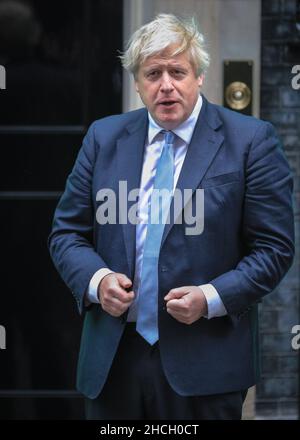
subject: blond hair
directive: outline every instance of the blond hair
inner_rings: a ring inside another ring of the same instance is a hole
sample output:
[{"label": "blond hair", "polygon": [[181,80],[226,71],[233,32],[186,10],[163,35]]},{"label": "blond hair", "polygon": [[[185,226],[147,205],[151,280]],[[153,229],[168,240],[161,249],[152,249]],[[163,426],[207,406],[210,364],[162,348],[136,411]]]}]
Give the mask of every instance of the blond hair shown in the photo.
[{"label": "blond hair", "polygon": [[163,51],[175,42],[177,47],[171,55],[171,57],[186,51],[189,52],[190,60],[194,67],[196,78],[205,72],[209,65],[210,58],[208,53],[205,48],[204,37],[200,32],[194,18],[186,19],[181,19],[172,14],[159,14],[154,20],[138,29],[132,36],[129,41],[124,54],[120,56],[123,67],[135,76],[137,74],[140,64],[144,62],[146,58]]}]

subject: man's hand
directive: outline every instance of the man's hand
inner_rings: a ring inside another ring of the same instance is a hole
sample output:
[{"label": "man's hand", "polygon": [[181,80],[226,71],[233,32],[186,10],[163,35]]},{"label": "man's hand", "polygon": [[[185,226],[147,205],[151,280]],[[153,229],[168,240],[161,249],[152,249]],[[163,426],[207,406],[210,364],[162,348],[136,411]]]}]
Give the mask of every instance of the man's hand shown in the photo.
[{"label": "man's hand", "polygon": [[112,273],[103,277],[99,285],[98,290],[98,295],[100,303],[102,307],[106,312],[115,317],[121,316],[129,307],[132,303],[134,299],[134,292],[132,291],[127,292],[125,289],[129,289],[132,285],[132,283],[129,278],[125,275],[120,273]]},{"label": "man's hand", "polygon": [[207,302],[204,294],[202,290],[197,286],[184,286],[177,288],[171,289],[168,293],[164,298],[166,302],[167,312],[173,317],[180,322],[187,324],[191,324],[196,321],[203,316],[207,315],[208,311],[207,306]]}]

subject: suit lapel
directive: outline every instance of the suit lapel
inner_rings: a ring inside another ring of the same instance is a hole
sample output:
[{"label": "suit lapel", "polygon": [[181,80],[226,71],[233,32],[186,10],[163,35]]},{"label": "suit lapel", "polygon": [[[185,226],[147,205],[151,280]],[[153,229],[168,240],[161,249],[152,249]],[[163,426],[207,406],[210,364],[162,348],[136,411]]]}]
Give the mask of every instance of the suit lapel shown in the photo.
[{"label": "suit lapel", "polygon": [[[221,125],[221,122],[210,104],[209,104],[203,96],[203,103],[193,135],[182,167],[176,187],[176,189],[180,190],[183,196],[183,189],[191,189],[191,196],[199,185],[223,142],[224,138],[222,134],[215,130]],[[165,227],[161,245],[162,246],[166,238],[176,219],[171,217],[171,221]],[[174,204],[173,200],[169,211],[173,214]],[[188,197],[184,202],[183,209],[190,199]]]},{"label": "suit lapel", "polygon": [[[140,118],[134,123],[127,127],[127,131],[117,142],[117,164],[119,181],[125,181],[127,184],[127,197],[129,192],[133,189],[139,188],[143,161],[145,139],[147,132],[148,122],[147,111],[144,110]],[[134,224],[131,224],[128,220],[128,212],[130,208],[135,202],[133,201],[127,203],[128,208],[126,213],[127,217],[127,221],[122,225],[130,277],[133,277],[135,257],[136,238],[135,233],[136,229]]]}]

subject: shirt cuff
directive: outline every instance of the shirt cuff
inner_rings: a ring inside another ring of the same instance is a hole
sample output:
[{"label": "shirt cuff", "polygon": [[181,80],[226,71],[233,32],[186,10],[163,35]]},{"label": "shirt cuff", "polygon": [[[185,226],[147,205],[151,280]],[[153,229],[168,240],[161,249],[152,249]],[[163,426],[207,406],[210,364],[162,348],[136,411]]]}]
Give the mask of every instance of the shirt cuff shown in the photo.
[{"label": "shirt cuff", "polygon": [[207,303],[208,310],[208,314],[204,316],[205,318],[210,319],[214,317],[218,317],[227,315],[227,312],[222,301],[220,296],[215,288],[212,284],[205,284],[199,286],[202,290],[206,299]]},{"label": "shirt cuff", "polygon": [[107,268],[102,268],[97,271],[93,276],[90,281],[86,295],[85,300],[85,305],[87,306],[91,303],[95,303],[99,304],[98,289],[100,283],[104,277],[105,276],[114,272]]}]

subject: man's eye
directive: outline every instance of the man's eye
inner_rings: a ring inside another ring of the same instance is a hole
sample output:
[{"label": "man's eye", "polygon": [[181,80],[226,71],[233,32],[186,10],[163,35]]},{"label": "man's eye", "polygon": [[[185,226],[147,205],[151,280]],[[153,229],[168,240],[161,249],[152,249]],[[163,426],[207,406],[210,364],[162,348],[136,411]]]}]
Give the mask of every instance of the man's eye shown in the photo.
[{"label": "man's eye", "polygon": [[159,75],[159,71],[153,71],[149,72],[147,76],[150,78],[154,78],[158,76]]},{"label": "man's eye", "polygon": [[172,74],[178,77],[179,75],[180,77],[184,76],[184,72],[180,70],[175,69],[172,73],[174,73]]}]

